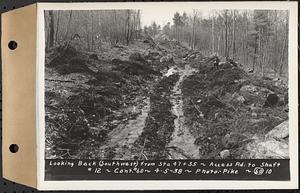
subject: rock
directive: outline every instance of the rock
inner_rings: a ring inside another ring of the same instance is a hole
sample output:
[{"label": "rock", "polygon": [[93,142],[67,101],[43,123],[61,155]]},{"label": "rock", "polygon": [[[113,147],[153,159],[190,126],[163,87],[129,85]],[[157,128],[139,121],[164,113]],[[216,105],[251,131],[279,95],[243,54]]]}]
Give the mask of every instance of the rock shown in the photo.
[{"label": "rock", "polygon": [[238,101],[242,103],[246,102],[245,101],[245,98],[243,96],[239,96],[235,99]]},{"label": "rock", "polygon": [[219,115],[219,113],[215,113],[214,117],[215,121],[218,117]]},{"label": "rock", "polygon": [[226,159],[229,158],[230,154],[230,151],[226,149],[220,152],[220,156],[222,159]]},{"label": "rock", "polygon": [[251,112],[252,111],[256,111],[260,109],[260,108],[255,106],[255,104],[252,104],[250,107]]},{"label": "rock", "polygon": [[257,113],[252,113],[251,116],[253,117],[257,117]]},{"label": "rock", "polygon": [[267,139],[269,140],[262,139],[258,139],[253,142],[248,144],[247,143],[246,149],[248,156],[245,157],[248,159],[288,159],[289,157],[289,147],[287,143],[273,139]]},{"label": "rock", "polygon": [[222,139],[221,141],[223,146],[227,148],[228,148],[228,143],[230,140],[230,134],[226,134]]},{"label": "rock", "polygon": [[269,94],[267,98],[263,107],[273,107],[277,105],[280,99],[279,98],[276,94]]},{"label": "rock", "polygon": [[166,55],[168,56],[164,56],[160,58],[160,63],[169,63],[173,62],[173,56],[170,54]]},{"label": "rock", "polygon": [[285,138],[289,136],[289,120],[287,120],[283,122],[270,131],[268,132],[266,136],[272,138],[277,138],[281,139]]}]

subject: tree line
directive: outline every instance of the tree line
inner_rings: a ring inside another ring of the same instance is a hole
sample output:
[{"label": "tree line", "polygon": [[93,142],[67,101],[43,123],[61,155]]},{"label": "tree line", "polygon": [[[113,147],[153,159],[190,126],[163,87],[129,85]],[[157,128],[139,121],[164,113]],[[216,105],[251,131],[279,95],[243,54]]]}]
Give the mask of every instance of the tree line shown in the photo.
[{"label": "tree line", "polygon": [[45,11],[46,43],[46,48],[50,48],[67,42],[76,40],[79,48],[91,51],[99,49],[103,43],[107,43],[111,45],[122,44],[128,44],[135,39],[139,38],[141,27],[141,14],[140,10],[63,10],[52,10],[50,11]]},{"label": "tree line", "polygon": [[167,34],[171,39],[175,39],[179,41],[184,42],[193,49],[200,49],[205,55],[214,54],[235,60],[247,66],[254,71],[257,71],[263,74],[271,71],[281,75],[287,72],[288,66],[288,25],[289,15],[288,11],[278,10],[229,10],[211,11],[208,17],[204,17],[200,10],[194,10],[189,14],[185,13],[181,14],[177,12],[174,14],[173,21],[166,24],[162,28],[154,22],[150,26],[146,26],[144,30],[150,31],[151,35],[155,35],[159,33]]},{"label": "tree line", "polygon": [[211,10],[209,16],[204,16],[200,10],[194,10],[190,14],[176,12],[173,17],[172,21],[163,26],[157,25],[154,21],[151,25],[142,27],[141,24],[142,10],[73,10],[59,11],[45,11],[46,41],[46,48],[50,48],[67,42],[76,40],[79,48],[90,51],[94,51],[100,48],[102,44],[108,44],[113,45],[122,44],[127,45],[140,38],[145,34],[153,37],[162,33],[187,45],[192,49],[198,49],[207,55],[214,54],[235,60],[243,64],[253,70],[263,74],[271,71],[281,75],[287,72],[288,66],[288,28],[289,12],[285,10]]}]

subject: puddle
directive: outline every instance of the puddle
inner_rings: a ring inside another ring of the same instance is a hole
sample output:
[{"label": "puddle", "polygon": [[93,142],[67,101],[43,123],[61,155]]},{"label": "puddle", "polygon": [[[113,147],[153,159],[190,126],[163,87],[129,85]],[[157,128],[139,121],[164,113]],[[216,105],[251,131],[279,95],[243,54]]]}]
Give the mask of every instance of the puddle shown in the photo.
[{"label": "puddle", "polygon": [[164,76],[168,77],[176,73],[177,71],[178,73],[178,67],[174,66],[169,69],[168,70],[164,75]]}]

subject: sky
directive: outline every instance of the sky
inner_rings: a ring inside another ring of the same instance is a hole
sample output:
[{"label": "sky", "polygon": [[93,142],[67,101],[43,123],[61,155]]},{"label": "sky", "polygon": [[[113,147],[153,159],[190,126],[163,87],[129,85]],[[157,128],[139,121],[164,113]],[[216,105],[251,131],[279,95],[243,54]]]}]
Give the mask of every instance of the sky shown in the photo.
[{"label": "sky", "polygon": [[[167,9],[162,10],[158,9],[155,10],[151,9],[142,9],[141,12],[141,20],[142,26],[148,25],[152,25],[150,24],[155,21],[158,25],[164,26],[168,22],[173,23],[173,21],[172,19],[176,11],[179,12],[182,16],[182,13],[185,11],[176,9],[170,10],[171,9],[165,10]],[[187,12],[186,10],[187,14],[192,13],[192,11]]]},{"label": "sky", "polygon": [[[184,8],[168,6],[167,10],[165,6],[163,6],[149,7],[141,8],[141,20],[142,26],[149,25],[151,25],[154,20],[158,25],[164,26],[167,22],[171,22],[169,23],[173,24],[173,20],[172,19],[175,13],[178,12],[182,15],[185,12],[189,15],[193,13],[193,8]],[[208,11],[206,10],[198,10],[202,12],[202,16],[204,16],[208,15]]]}]

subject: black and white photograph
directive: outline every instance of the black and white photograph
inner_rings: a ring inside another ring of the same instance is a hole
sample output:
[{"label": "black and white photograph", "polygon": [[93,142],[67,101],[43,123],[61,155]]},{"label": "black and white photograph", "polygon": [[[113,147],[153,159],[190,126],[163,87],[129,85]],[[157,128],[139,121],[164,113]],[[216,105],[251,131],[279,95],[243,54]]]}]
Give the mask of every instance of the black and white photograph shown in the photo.
[{"label": "black and white photograph", "polygon": [[45,45],[45,159],[90,159],[113,160],[177,160],[200,159],[289,159],[289,95],[288,91],[289,17],[289,10],[233,9],[202,9],[195,7],[188,9],[166,9],[161,10],[141,9],[70,10],[48,10],[44,11]]}]

